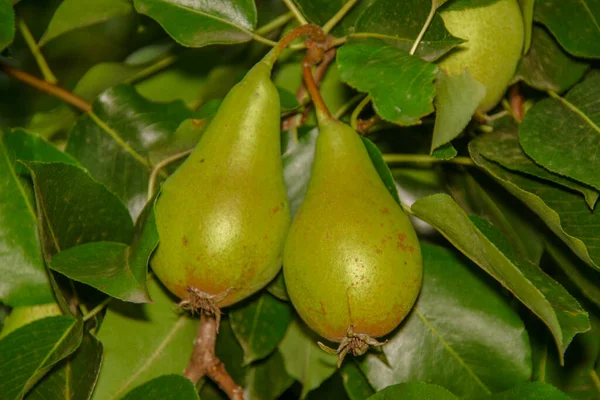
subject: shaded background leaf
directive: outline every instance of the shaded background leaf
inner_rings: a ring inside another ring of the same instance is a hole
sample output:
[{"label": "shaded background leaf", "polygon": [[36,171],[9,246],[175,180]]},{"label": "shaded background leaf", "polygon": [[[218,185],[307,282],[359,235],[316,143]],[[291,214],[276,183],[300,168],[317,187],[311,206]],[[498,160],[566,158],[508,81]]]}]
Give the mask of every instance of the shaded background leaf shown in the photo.
[{"label": "shaded background leaf", "polygon": [[133,389],[124,396],[122,400],[140,400],[144,399],[151,400],[199,400],[198,394],[192,382],[188,379],[180,375],[164,375],[153,379]]}]

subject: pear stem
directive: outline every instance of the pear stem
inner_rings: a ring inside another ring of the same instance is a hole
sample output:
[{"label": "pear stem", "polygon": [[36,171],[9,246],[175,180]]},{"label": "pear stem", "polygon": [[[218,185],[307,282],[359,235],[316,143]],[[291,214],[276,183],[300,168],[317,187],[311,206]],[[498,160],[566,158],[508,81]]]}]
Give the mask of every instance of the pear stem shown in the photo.
[{"label": "pear stem", "polygon": [[309,52],[314,49],[319,52],[322,56],[329,45],[325,32],[318,26],[310,24],[306,24],[298,27],[287,33],[267,55],[261,61],[272,67],[283,51],[295,40],[301,36],[307,35],[311,41],[307,46]]},{"label": "pear stem", "polygon": [[313,101],[316,111],[318,120],[321,121],[325,120],[329,120],[333,118],[322,97],[318,89],[312,74],[312,64],[309,60],[305,59],[302,64],[303,77],[305,82],[306,87]]}]

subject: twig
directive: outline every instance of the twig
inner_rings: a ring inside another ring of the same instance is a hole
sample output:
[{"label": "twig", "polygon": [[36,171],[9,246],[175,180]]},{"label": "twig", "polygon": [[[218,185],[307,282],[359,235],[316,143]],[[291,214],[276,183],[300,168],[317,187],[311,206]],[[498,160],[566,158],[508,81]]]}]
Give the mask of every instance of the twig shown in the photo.
[{"label": "twig", "polygon": [[324,32],[329,33],[347,14],[351,9],[359,0],[348,0],[332,18],[323,25]]},{"label": "twig", "polygon": [[474,162],[468,157],[456,157],[449,159],[440,159],[432,156],[419,154],[383,154],[383,159],[385,163],[448,163],[460,165],[471,166],[475,166]]},{"label": "twig", "polygon": [[0,70],[4,72],[7,75],[31,86],[43,92],[59,99],[83,112],[89,113],[92,109],[92,105],[82,98],[73,93],[54,84],[47,82],[28,73],[8,65],[6,63],[0,62]]},{"label": "twig", "polygon": [[45,81],[53,84],[57,84],[58,80],[52,72],[38,46],[29,29],[23,20],[18,20],[18,27],[25,41],[36,61]]},{"label": "twig", "polygon": [[308,22],[293,2],[292,0],[283,0],[283,2],[286,6],[294,15],[298,22],[302,25],[308,24]]},{"label": "twig", "polygon": [[367,95],[358,105],[354,110],[351,115],[351,125],[354,130],[358,130],[358,117],[359,115],[366,106],[371,100],[371,96]]},{"label": "twig", "polygon": [[292,19],[294,18],[293,12],[289,12],[279,16],[268,23],[262,26],[254,31],[255,34],[263,36],[270,33],[275,30],[283,26]]},{"label": "twig", "polygon": [[215,348],[217,336],[217,323],[215,317],[202,312],[192,355],[184,373],[184,376],[192,381],[196,385],[202,377],[206,376],[218,385],[228,396],[231,400],[243,400],[243,390],[232,378],[227,372],[223,363],[215,354]]}]

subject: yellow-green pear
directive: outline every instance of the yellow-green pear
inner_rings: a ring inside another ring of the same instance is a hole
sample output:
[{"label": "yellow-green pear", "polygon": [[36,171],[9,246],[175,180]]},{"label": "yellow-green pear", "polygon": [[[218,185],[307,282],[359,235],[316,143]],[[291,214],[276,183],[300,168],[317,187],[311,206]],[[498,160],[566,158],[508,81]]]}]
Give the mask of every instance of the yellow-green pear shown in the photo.
[{"label": "yellow-green pear", "polygon": [[472,77],[486,87],[486,95],[480,103],[479,110],[484,113],[494,107],[502,98],[510,81],[514,74],[521,57],[524,39],[524,24],[520,8],[517,0],[500,0],[489,5],[478,7],[443,11],[441,15],[448,30],[452,35],[467,40],[440,60],[439,66],[451,75],[461,74],[466,68]]},{"label": "yellow-green pear", "polygon": [[[292,224],[284,249],[284,276],[289,296],[298,313],[311,329],[328,340],[343,343],[350,338],[369,338],[381,337],[394,329],[410,311],[420,290],[422,279],[422,258],[417,236],[407,216],[385,187],[373,164],[359,135],[349,126],[335,119],[318,112],[319,130],[311,176],[305,198]],[[355,354],[367,350],[351,348]]]},{"label": "yellow-green pear", "polygon": [[231,89],[191,155],[165,182],[155,205],[156,220],[160,242],[151,262],[154,272],[170,291],[183,300],[189,299],[188,287],[220,298],[217,306],[224,307],[235,303],[258,291],[272,280],[281,268],[283,246],[291,219],[284,182],[280,142],[280,103],[278,93],[270,78],[272,61],[265,59],[254,66],[238,84]]}]

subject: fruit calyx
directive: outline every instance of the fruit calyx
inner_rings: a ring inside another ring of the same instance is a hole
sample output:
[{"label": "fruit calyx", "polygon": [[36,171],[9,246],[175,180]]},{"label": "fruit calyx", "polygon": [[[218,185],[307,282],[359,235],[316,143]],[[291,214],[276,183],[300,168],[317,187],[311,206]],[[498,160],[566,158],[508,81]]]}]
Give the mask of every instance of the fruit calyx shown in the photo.
[{"label": "fruit calyx", "polygon": [[366,334],[354,332],[354,325],[350,325],[347,330],[346,337],[342,339],[337,349],[332,349],[321,342],[317,342],[320,348],[324,351],[330,354],[337,355],[338,357],[338,361],[337,366],[340,367],[347,353],[351,353],[355,356],[360,356],[366,353],[370,346],[382,346],[388,341],[380,342]]},{"label": "fruit calyx", "polygon": [[188,299],[183,300],[177,305],[180,309],[189,311],[193,314],[204,314],[215,317],[217,333],[219,330],[220,323],[222,312],[218,305],[223,300],[232,292],[236,290],[235,288],[231,287],[220,293],[212,295],[192,286],[188,286],[187,289],[189,295]]}]

